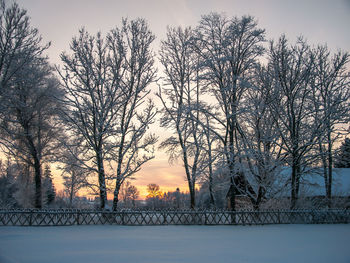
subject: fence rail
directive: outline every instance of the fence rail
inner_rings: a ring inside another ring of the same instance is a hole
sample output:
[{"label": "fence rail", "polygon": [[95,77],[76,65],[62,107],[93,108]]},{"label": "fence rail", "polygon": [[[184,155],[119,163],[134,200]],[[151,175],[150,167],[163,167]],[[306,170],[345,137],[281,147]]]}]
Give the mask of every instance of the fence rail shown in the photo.
[{"label": "fence rail", "polygon": [[80,225],[99,225],[103,224],[120,225],[253,225],[276,224],[327,224],[350,223],[350,210],[283,210],[261,211],[168,211],[118,211],[112,212],[79,210],[0,210],[0,226],[57,226]]}]

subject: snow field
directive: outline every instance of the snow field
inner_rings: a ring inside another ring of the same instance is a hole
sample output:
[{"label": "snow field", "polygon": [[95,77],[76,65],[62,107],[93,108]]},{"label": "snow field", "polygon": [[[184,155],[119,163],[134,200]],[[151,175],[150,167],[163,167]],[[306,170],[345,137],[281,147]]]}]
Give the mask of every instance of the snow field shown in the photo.
[{"label": "snow field", "polygon": [[72,262],[79,263],[129,262],[134,263],[160,262],[164,263],[171,262],[204,262],[217,263],[226,262],[249,263],[257,262],[264,263],[310,262],[325,263],[350,263],[350,225],[278,225],[256,226],[145,226],[139,227],[100,225],[96,226],[48,227],[0,227],[0,263],[68,263]]}]

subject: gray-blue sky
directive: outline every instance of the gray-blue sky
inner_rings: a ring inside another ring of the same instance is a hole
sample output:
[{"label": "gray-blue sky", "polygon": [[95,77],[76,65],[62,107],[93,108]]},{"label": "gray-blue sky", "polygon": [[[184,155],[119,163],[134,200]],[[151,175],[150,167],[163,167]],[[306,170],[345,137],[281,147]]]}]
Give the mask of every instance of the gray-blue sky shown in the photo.
[{"label": "gray-blue sky", "polygon": [[[157,37],[154,47],[155,51],[160,40],[166,36],[166,25],[177,26],[195,26],[201,16],[213,11],[232,16],[253,15],[258,21],[259,27],[265,28],[268,39],[277,39],[283,32],[293,43],[297,36],[303,35],[310,44],[327,44],[333,51],[340,49],[350,51],[350,0],[211,0],[79,0],[18,0],[19,5],[28,10],[28,14],[31,18],[32,25],[38,28],[45,42],[51,41],[52,45],[48,51],[49,56],[52,63],[59,63],[59,54],[63,51],[69,51],[69,44],[72,37],[78,33],[79,28],[84,26],[89,32],[94,34],[98,31],[107,32],[115,26],[120,25],[122,17],[127,17],[131,18],[142,17],[148,20],[151,29]],[[169,167],[164,153],[157,153],[156,159],[153,160],[142,169],[135,183],[139,185],[144,185],[143,192],[147,183],[159,183],[163,189],[175,190],[178,185],[184,190],[186,186],[181,165]]]}]

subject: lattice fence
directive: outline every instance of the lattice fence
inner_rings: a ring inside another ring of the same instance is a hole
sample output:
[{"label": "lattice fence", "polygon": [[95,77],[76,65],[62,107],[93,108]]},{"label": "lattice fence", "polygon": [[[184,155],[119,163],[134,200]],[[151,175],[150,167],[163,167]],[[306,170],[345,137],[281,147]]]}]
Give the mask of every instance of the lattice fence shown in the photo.
[{"label": "lattice fence", "polygon": [[192,211],[122,211],[108,212],[84,210],[0,210],[0,226],[54,226],[77,225],[99,225],[103,224],[124,225],[252,225],[275,224],[325,224],[350,223],[350,210],[284,210],[262,211]]}]

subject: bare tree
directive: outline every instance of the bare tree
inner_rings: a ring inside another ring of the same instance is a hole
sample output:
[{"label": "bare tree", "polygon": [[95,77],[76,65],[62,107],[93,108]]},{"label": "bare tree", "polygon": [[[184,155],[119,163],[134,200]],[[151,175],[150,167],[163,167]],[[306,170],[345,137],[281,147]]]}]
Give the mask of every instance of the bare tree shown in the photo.
[{"label": "bare tree", "polygon": [[315,118],[317,122],[323,123],[323,131],[318,140],[318,148],[320,155],[323,168],[323,173],[325,184],[326,195],[328,202],[328,206],[331,207],[332,191],[332,174],[334,149],[334,145],[346,132],[342,125],[348,123],[349,119],[349,107],[350,91],[349,87],[350,81],[350,75],[347,67],[350,57],[349,53],[340,51],[332,56],[327,46],[319,46],[313,50],[315,58],[313,99],[315,107]]},{"label": "bare tree", "polygon": [[165,77],[163,87],[159,89],[158,96],[163,104],[163,115],[161,119],[161,126],[172,129],[175,135],[168,138],[161,144],[161,148],[167,149],[170,162],[181,157],[184,166],[190,194],[190,208],[195,209],[195,190],[196,182],[200,174],[202,150],[201,143],[203,138],[198,121],[199,117],[198,107],[200,90],[197,67],[197,59],[193,50],[191,41],[193,36],[193,31],[189,28],[184,29],[180,28],[168,28],[167,39],[161,43],[160,60],[164,68]]},{"label": "bare tree", "polygon": [[208,182],[208,186],[210,201],[210,205],[213,209],[216,205],[214,191],[214,170],[218,160],[222,156],[222,152],[220,149],[220,142],[219,137],[214,130],[215,120],[212,115],[211,105],[207,106],[202,102],[199,109],[201,118],[196,118],[197,123],[199,121],[204,137],[202,144],[202,154],[204,155],[202,159],[202,172],[201,179]]},{"label": "bare tree", "polygon": [[151,45],[155,37],[149,29],[147,23],[144,19],[131,20],[123,19],[121,29],[115,28],[108,37],[109,43],[109,47],[113,54],[120,52],[120,45],[122,45],[124,52],[122,53],[123,63],[123,76],[121,85],[122,89],[120,97],[123,101],[118,116],[118,122],[116,126],[118,133],[114,138],[116,141],[113,148],[113,159],[116,163],[115,187],[114,191],[113,210],[117,210],[119,190],[121,186],[126,179],[131,178],[134,174],[140,170],[143,164],[154,158],[154,145],[158,138],[153,134],[147,133],[149,125],[153,123],[157,112],[154,104],[151,99],[146,100],[150,92],[149,85],[155,81],[156,71],[154,67],[154,55],[151,50]]},{"label": "bare tree", "polygon": [[[83,28],[78,38],[73,38],[71,45],[72,55],[62,54],[61,58],[64,64],[64,69],[60,72],[67,94],[64,103],[66,107],[62,117],[67,126],[69,133],[79,138],[81,142],[80,149],[85,153],[80,156],[80,161],[93,172],[98,174],[98,186],[101,203],[100,207],[104,210],[106,202],[106,178],[115,179],[116,183],[114,192],[113,209],[117,209],[119,188],[126,178],[130,177],[140,170],[142,164],[153,158],[153,145],[156,141],[155,135],[147,135],[147,131],[156,113],[154,105],[150,99],[145,106],[145,99],[149,92],[148,87],[155,77],[155,71],[153,67],[153,55],[149,49],[154,37],[148,29],[147,23],[142,18],[130,21],[123,19],[123,24],[121,29],[116,28],[109,33],[104,40],[99,32],[95,37],[89,35]],[[112,169],[116,164],[116,173],[108,175],[105,167],[108,163]]]},{"label": "bare tree", "polygon": [[123,49],[118,53],[114,54],[108,50],[108,46],[99,32],[95,37],[90,35],[83,29],[79,31],[79,36],[72,39],[71,46],[72,56],[65,53],[61,53],[61,59],[64,65],[63,70],[59,72],[64,84],[66,95],[64,101],[65,108],[62,112],[62,119],[68,131],[68,136],[75,136],[80,143],[80,150],[85,154],[75,157],[84,163],[86,168],[98,174],[98,184],[101,210],[105,208],[107,198],[106,189],[106,178],[105,163],[108,158],[108,153],[112,146],[112,136],[116,134],[116,124],[118,116],[118,112],[122,105],[123,101],[120,97],[121,89],[121,79],[123,72],[123,56],[121,53]]},{"label": "bare tree", "polygon": [[242,150],[241,167],[254,191],[250,195],[250,191],[246,191],[253,205],[254,209],[259,209],[260,204],[265,200],[274,196],[283,187],[283,183],[279,181],[279,176],[283,162],[283,154],[280,145],[280,137],[276,122],[273,117],[273,113],[271,106],[275,97],[273,86],[274,80],[270,73],[270,69],[261,65],[257,65],[254,75],[254,79],[246,93],[244,102],[246,110],[242,115],[245,121],[242,125],[244,132],[241,140]]},{"label": "bare tree", "polygon": [[286,38],[283,34],[276,43],[271,40],[269,54],[271,72],[275,80],[274,84],[276,97],[271,105],[273,109],[273,115],[280,134],[282,151],[287,154],[286,161],[291,168],[291,209],[295,208],[298,197],[300,182],[303,172],[313,161],[314,157],[312,151],[319,136],[321,128],[323,124],[314,120],[314,112],[312,90],[312,75],[314,64],[314,58],[310,51],[310,48],[304,40],[299,38],[295,45],[289,45]]},{"label": "bare tree", "polygon": [[135,202],[139,197],[140,192],[139,191],[136,186],[132,185],[129,188],[128,193],[129,191],[130,198],[132,202],[132,204],[134,208],[136,207],[136,203]]},{"label": "bare tree", "polygon": [[73,166],[74,167],[70,167],[70,171],[67,171],[63,174],[62,174],[64,182],[63,181],[64,188],[65,186],[65,191],[68,195],[69,201],[69,206],[73,208],[73,201],[77,193],[83,188],[87,186],[86,177],[86,173],[85,175],[84,170],[80,170],[77,167]]},{"label": "bare tree", "polygon": [[160,205],[160,199],[162,198],[163,194],[160,190],[160,188],[158,184],[157,184],[152,183],[147,185],[147,190],[148,194],[146,197],[148,202],[151,202],[152,208],[153,209],[155,209],[155,207]]},{"label": "bare tree", "polygon": [[19,7],[17,3],[13,3],[10,7],[6,7],[6,1],[2,0],[0,2],[0,98],[6,94],[9,83],[8,83],[15,74],[28,64],[32,63],[33,59],[42,55],[42,52],[48,48],[50,44],[44,45],[41,44],[41,37],[39,34],[37,29],[30,26],[30,19],[27,15],[27,12]]},{"label": "bare tree", "polygon": [[56,153],[56,158],[60,165],[58,167],[62,172],[63,184],[65,188],[64,191],[68,195],[69,201],[69,206],[72,207],[74,198],[80,189],[87,187],[91,185],[89,182],[90,172],[81,161],[83,158],[78,155],[82,154],[79,147],[80,143],[76,141],[70,144],[68,139],[68,141],[60,145],[60,151]]},{"label": "bare tree", "polygon": [[122,198],[120,198],[125,206],[126,206],[128,201],[129,201],[130,197],[129,194],[128,189],[131,184],[129,181],[125,181],[124,184],[122,184],[120,188],[119,195]]},{"label": "bare tree", "polygon": [[[46,130],[42,125],[49,127],[48,109],[52,105],[52,101],[48,100],[48,108],[43,101],[49,97],[49,93],[53,91],[55,84],[49,78],[53,79],[46,61],[42,54],[50,45],[41,45],[41,37],[38,33],[38,30],[30,27],[30,20],[25,10],[21,9],[15,2],[10,7],[6,7],[5,1],[0,1],[0,109],[2,136],[1,144],[4,151],[8,154],[16,155],[19,154],[26,162],[35,167],[35,183],[36,187],[35,204],[37,208],[41,208],[41,174],[40,170],[42,157],[45,155],[45,145],[49,144],[48,140],[50,127]],[[48,136],[45,138],[41,136]]]},{"label": "bare tree", "polygon": [[234,17],[231,19],[215,13],[209,15],[203,16],[196,30],[195,42],[194,46],[200,59],[201,71],[201,78],[206,81],[207,90],[214,96],[218,103],[220,111],[215,114],[219,126],[217,130],[224,131],[217,133],[222,141],[224,152],[227,162],[227,166],[230,172],[231,181],[230,194],[230,203],[231,209],[235,209],[235,195],[236,189],[234,176],[239,172],[236,162],[239,153],[237,147],[236,142],[239,136],[239,125],[240,104],[246,89],[247,78],[258,57],[263,54],[263,48],[261,44],[264,40],[264,30],[257,28],[257,22],[251,17],[244,17],[240,18]]},{"label": "bare tree", "polygon": [[0,126],[2,135],[1,142],[1,149],[9,156],[14,156],[29,165],[34,169],[35,177],[35,208],[41,208],[42,204],[41,191],[42,163],[52,155],[56,145],[55,144],[59,129],[58,125],[56,121],[58,106],[57,99],[61,94],[59,87],[58,82],[53,75],[52,71],[45,58],[38,57],[25,66],[12,77],[11,82],[11,88],[7,90],[6,100],[1,104],[6,108],[6,113],[2,117],[2,121]]},{"label": "bare tree", "polygon": [[128,181],[126,181],[121,187],[120,192],[124,205],[124,206],[128,206],[128,203],[131,201],[133,207],[137,206],[136,205],[135,202],[139,196],[139,192],[137,188]]},{"label": "bare tree", "polygon": [[159,185],[152,183],[147,185],[147,191],[148,193],[147,198],[151,198],[160,197],[162,194],[160,190],[160,189]]}]

